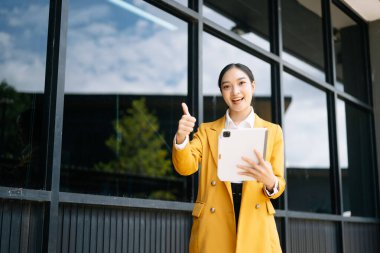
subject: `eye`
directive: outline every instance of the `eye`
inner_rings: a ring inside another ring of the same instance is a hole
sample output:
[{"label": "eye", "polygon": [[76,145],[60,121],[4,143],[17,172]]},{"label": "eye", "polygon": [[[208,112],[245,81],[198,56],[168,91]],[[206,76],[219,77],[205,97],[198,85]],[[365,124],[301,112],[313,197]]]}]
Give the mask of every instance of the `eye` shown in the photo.
[{"label": "eye", "polygon": [[239,82],[240,87],[241,86],[245,85],[246,82],[244,81],[240,81],[242,82]]},{"label": "eye", "polygon": [[222,88],[223,90],[227,90],[230,89],[230,85],[223,85]]}]

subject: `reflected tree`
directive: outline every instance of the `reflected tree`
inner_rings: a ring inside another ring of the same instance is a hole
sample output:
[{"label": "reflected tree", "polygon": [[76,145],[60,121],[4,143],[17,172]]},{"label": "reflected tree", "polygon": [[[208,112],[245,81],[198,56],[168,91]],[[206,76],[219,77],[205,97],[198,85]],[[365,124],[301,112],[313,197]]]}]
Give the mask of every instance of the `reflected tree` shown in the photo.
[{"label": "reflected tree", "polygon": [[17,123],[17,119],[21,112],[25,111],[31,104],[31,99],[30,95],[22,93],[18,93],[15,89],[4,80],[0,84],[0,154],[2,158],[11,159],[16,159],[19,153],[23,146],[22,140],[18,131]]},{"label": "reflected tree", "polygon": [[168,153],[165,147],[165,141],[163,137],[159,132],[159,125],[157,117],[148,111],[145,99],[141,98],[132,102],[132,106],[126,110],[126,114],[121,117],[112,123],[116,132],[106,140],[106,146],[110,148],[115,154],[116,158],[106,163],[99,163],[94,167],[98,170],[130,174],[135,175],[155,177],[166,176],[171,175],[171,163],[168,157]]}]

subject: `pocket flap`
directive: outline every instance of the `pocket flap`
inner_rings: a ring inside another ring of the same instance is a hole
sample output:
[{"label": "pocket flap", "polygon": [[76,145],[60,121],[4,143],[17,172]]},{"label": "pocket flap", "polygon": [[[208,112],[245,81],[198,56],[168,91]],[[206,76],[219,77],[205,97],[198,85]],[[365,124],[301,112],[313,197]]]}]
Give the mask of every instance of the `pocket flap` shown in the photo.
[{"label": "pocket flap", "polygon": [[276,213],[274,208],[271,202],[272,201],[267,200],[269,201],[266,201],[266,203],[268,214],[274,214]]},{"label": "pocket flap", "polygon": [[204,203],[202,202],[198,202],[194,203],[194,206],[192,214],[193,216],[198,218],[198,216],[199,218],[201,214],[204,206]]}]

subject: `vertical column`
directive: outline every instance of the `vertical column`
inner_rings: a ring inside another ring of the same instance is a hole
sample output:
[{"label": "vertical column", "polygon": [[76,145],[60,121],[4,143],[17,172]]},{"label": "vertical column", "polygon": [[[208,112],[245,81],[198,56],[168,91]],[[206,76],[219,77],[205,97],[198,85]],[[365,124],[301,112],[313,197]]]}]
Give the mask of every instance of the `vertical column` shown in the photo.
[{"label": "vertical column", "polygon": [[[339,165],[338,153],[337,130],[336,120],[337,110],[336,106],[337,98],[337,94],[327,91],[327,98],[328,122],[329,145],[330,169],[331,198],[333,211],[334,214],[341,215],[343,203],[342,198],[342,190],[341,171]],[[332,26],[330,6],[330,0],[322,0],[323,31],[324,57],[324,61],[326,77],[326,82],[334,86],[336,74],[334,52],[333,31]],[[343,246],[344,237],[343,230],[343,222],[340,222],[338,226],[337,237],[337,251],[340,252],[344,251]]]},{"label": "vertical column", "polygon": [[[377,159],[376,163],[377,173],[377,192],[380,192],[380,170],[379,172],[380,164],[380,103],[380,20],[370,22],[369,27],[369,41],[371,60],[371,64],[372,74],[371,72],[372,80],[372,97],[373,101],[374,121],[374,130],[376,138],[375,142],[376,150],[376,155]],[[375,197],[377,197],[377,213],[379,212],[380,206],[379,208],[380,198],[379,200],[379,194]]]},{"label": "vertical column", "polygon": [[[271,98],[272,110],[272,118],[274,123],[281,125],[283,129],[287,126],[284,125],[285,101],[283,91],[283,67],[282,60],[271,64],[271,88],[272,94]],[[269,22],[270,44],[270,48],[271,52],[277,55],[281,58],[283,48],[282,31],[282,20],[281,1],[277,0],[271,0],[269,3]],[[282,248],[287,252],[291,252],[290,243],[290,233],[289,218],[285,216],[281,230],[282,237],[281,242]],[[285,191],[282,197],[278,199],[279,207],[288,210],[288,198],[287,191]],[[284,163],[284,177],[287,182],[287,175]]]},{"label": "vertical column", "polygon": [[51,253],[57,252],[58,222],[59,189],[60,177],[61,148],[62,138],[63,109],[64,99],[64,89],[66,46],[67,30],[68,0],[50,0],[49,20],[48,41],[45,84],[46,96],[45,104],[47,113],[46,112],[47,125],[46,129],[48,137],[46,151],[47,157],[45,165],[46,171],[46,178],[45,187],[51,190],[51,200],[46,209],[44,231],[44,238],[45,242],[43,251]]},{"label": "vertical column", "polygon": [[[203,88],[202,83],[203,79],[202,74],[203,69],[202,54],[202,50],[203,42],[202,44],[203,30],[203,18],[202,20],[203,13],[202,8],[203,4],[203,0],[190,0],[189,3],[190,8],[191,8],[199,13],[198,20],[193,20],[189,25],[188,37],[189,41],[188,46],[188,102],[192,115],[197,118],[197,125],[203,122]],[[198,173],[192,176],[192,182],[191,182],[193,190],[191,200],[194,201],[197,195],[198,183]]]}]

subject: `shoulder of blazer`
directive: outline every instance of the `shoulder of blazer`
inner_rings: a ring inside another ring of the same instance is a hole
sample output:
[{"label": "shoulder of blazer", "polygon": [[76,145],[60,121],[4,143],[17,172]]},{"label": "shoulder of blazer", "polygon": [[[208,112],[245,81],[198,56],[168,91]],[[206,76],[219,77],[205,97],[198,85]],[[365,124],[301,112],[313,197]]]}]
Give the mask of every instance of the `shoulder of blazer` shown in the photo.
[{"label": "shoulder of blazer", "polygon": [[282,128],[279,125],[265,120],[261,118],[255,113],[255,127],[260,127],[271,128],[275,129],[279,127]]}]

